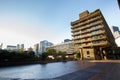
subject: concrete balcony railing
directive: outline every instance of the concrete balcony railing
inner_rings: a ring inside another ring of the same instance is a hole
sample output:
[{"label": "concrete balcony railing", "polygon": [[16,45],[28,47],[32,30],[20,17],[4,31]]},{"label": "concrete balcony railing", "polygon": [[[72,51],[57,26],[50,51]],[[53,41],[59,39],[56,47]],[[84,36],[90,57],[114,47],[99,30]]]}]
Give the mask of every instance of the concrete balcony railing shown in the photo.
[{"label": "concrete balcony railing", "polygon": [[108,38],[105,36],[100,36],[102,37],[95,38],[91,38],[92,41],[100,40]]},{"label": "concrete balcony railing", "polygon": [[87,43],[89,44],[82,44],[81,47],[92,47],[94,45],[91,43]]},{"label": "concrete balcony railing", "polygon": [[98,24],[102,23],[103,21],[102,20],[100,21],[94,22],[88,25],[91,27]]},{"label": "concrete balcony railing", "polygon": [[75,36],[80,35],[80,31],[79,33],[73,33],[72,36]]},{"label": "concrete balcony railing", "polygon": [[87,42],[91,42],[91,38],[90,38],[86,40],[84,39],[80,40],[81,42],[82,43]]},{"label": "concrete balcony railing", "polygon": [[89,22],[94,21],[100,19],[100,16],[97,16],[97,17],[89,19]]},{"label": "concrete balcony railing", "polygon": [[80,39],[81,37],[81,39],[86,37],[90,37],[91,35],[92,34],[87,34],[85,35],[81,35]]},{"label": "concrete balcony railing", "polygon": [[89,29],[89,32],[100,29],[105,28],[103,26],[99,26],[97,27],[96,27]]},{"label": "concrete balcony railing", "polygon": [[80,38],[80,37],[74,37],[73,40],[81,39]]},{"label": "concrete balcony railing", "polygon": [[104,46],[108,45],[108,42],[106,41],[102,41],[98,43],[96,43],[94,44],[93,42],[93,46]]},{"label": "concrete balcony railing", "polygon": [[99,31],[101,32],[96,32],[93,34],[90,35],[92,36],[102,34],[106,33],[104,32],[106,31]]}]

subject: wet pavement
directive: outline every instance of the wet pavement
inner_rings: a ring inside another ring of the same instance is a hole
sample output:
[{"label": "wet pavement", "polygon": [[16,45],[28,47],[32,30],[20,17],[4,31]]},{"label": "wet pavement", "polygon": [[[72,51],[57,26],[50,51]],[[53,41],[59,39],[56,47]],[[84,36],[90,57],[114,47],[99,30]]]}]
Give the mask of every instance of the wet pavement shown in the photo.
[{"label": "wet pavement", "polygon": [[64,63],[63,62],[55,63],[51,63],[44,65],[37,64],[33,65],[21,66],[12,67],[0,68],[0,80],[119,80],[120,78],[120,70],[119,72],[120,66],[120,61],[118,60],[104,60],[106,61],[102,60],[98,61],[92,60],[88,61],[72,61]]}]

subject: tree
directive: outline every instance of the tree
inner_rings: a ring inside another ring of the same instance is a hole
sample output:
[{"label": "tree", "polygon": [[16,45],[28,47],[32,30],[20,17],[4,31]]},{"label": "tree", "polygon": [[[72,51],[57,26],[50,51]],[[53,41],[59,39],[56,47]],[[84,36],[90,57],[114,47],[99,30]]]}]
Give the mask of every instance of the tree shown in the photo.
[{"label": "tree", "polygon": [[74,56],[75,59],[79,60],[81,56],[79,52],[73,52]]},{"label": "tree", "polygon": [[49,55],[56,55],[56,50],[52,48],[47,48],[45,52]]},{"label": "tree", "polygon": [[44,61],[46,60],[48,56],[46,52],[43,53],[39,56],[41,56],[41,60]]},{"label": "tree", "polygon": [[65,51],[61,53],[62,57],[62,60],[65,61],[66,59],[66,55],[67,53]]},{"label": "tree", "polygon": [[28,55],[31,57],[34,57],[35,56],[35,52],[33,51],[28,51]]}]

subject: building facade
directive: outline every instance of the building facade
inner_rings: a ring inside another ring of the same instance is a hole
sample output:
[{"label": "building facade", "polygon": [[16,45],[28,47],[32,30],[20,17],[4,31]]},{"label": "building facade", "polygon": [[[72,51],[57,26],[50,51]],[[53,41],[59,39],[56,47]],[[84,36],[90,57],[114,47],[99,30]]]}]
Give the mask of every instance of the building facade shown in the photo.
[{"label": "building facade", "polygon": [[115,39],[119,37],[120,37],[120,32],[118,27],[117,26],[113,26],[111,27],[110,28],[112,33]]},{"label": "building facade", "polygon": [[64,51],[68,54],[73,54],[73,52],[75,52],[74,46],[72,42],[70,40],[69,42],[65,42],[60,44],[54,45],[49,48],[52,48],[56,50],[56,51],[60,51],[64,52]]},{"label": "building facade", "polygon": [[35,44],[34,47],[34,49],[35,55],[39,55],[39,44]]},{"label": "building facade", "polygon": [[108,52],[107,50],[113,47],[117,47],[115,41],[115,40],[108,26],[108,25],[105,20],[100,10],[98,9],[93,12],[89,13],[88,11],[83,11],[85,12],[80,13],[79,18],[78,20],[71,22],[72,35],[73,39],[74,45],[77,51],[79,51],[81,56],[81,59],[106,59],[107,57]]},{"label": "building facade", "polygon": [[17,46],[16,46],[18,51],[21,50],[25,51],[24,50],[24,44],[17,44]]},{"label": "building facade", "polygon": [[7,45],[7,49],[8,51],[12,51],[15,50],[16,51],[17,50],[17,46],[9,45]]},{"label": "building facade", "polygon": [[47,48],[53,45],[53,43],[46,41],[48,40],[44,40],[40,42],[40,53],[43,53],[46,49]]}]

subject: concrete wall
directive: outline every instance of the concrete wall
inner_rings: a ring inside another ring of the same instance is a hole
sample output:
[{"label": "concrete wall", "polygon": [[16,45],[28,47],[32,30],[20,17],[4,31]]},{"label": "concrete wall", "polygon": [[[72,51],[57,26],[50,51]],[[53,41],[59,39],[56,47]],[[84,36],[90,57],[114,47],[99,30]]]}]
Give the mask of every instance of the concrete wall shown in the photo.
[{"label": "concrete wall", "polygon": [[84,54],[83,55],[83,59],[95,59],[94,50],[93,48],[83,48],[85,49],[80,49],[80,53]]}]

